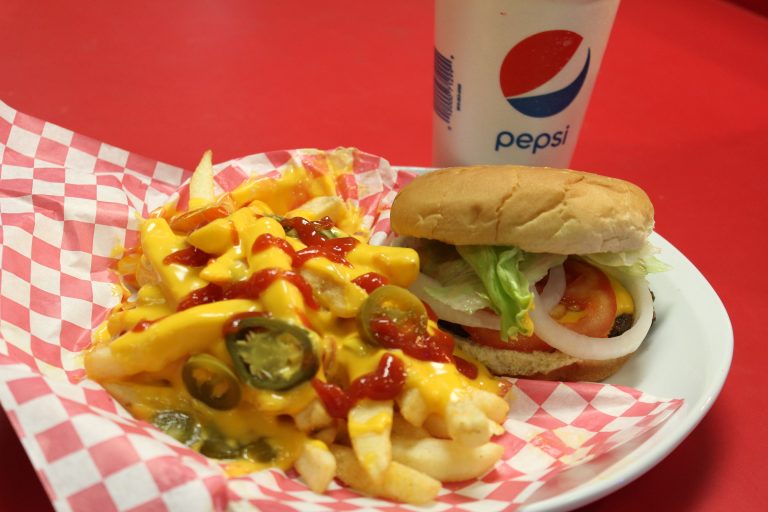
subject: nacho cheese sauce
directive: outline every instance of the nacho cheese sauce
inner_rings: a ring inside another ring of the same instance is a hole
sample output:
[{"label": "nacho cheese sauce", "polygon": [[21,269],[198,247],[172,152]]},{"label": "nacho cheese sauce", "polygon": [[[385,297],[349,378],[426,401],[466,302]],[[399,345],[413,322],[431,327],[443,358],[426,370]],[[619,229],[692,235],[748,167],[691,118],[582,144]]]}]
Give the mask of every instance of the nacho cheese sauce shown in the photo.
[{"label": "nacho cheese sauce", "polygon": [[[268,467],[291,468],[306,441],[319,437],[325,428],[307,427],[303,418],[325,398],[317,393],[324,384],[348,391],[356,380],[370,387],[358,396],[368,399],[384,358],[396,358],[402,377],[389,394],[419,389],[430,412],[440,413],[448,402],[460,399],[475,388],[503,395],[508,388],[467,355],[455,353],[466,364],[477,368],[473,379],[450,362],[436,362],[409,356],[404,350],[383,348],[364,341],[358,329],[357,314],[370,292],[385,284],[407,288],[419,273],[418,255],[409,248],[369,246],[358,208],[338,198],[336,184],[349,170],[333,168],[323,174],[294,164],[278,178],[253,178],[211,203],[193,199],[189,211],[177,211],[173,205],[166,205],[140,223],[140,245],[125,250],[116,265],[123,298],[94,333],[94,342],[84,358],[88,376],[102,384],[134,417],[151,422],[183,443],[223,463],[230,475],[241,475]],[[296,367],[293,373],[275,366],[258,373],[259,357],[276,357],[273,341],[265,344],[258,337],[271,329],[279,330],[280,356]],[[238,346],[233,340],[242,324],[254,326],[245,336],[243,361],[235,361],[232,355]],[[384,429],[383,418],[374,418],[353,428],[374,431]],[[436,325],[429,319],[429,332],[436,332]]]}]

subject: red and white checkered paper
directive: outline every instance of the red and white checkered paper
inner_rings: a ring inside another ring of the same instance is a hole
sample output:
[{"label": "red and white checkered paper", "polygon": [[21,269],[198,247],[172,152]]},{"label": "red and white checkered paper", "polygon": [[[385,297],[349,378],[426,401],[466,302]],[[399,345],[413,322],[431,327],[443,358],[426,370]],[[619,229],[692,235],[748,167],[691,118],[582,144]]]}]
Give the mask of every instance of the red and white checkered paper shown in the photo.
[{"label": "red and white checkered paper", "polygon": [[[311,493],[293,471],[266,471],[240,478],[227,478],[218,464],[172,440],[145,422],[134,420],[97,384],[85,379],[80,352],[90,345],[91,331],[118,301],[110,271],[114,246],[136,242],[137,214],[145,215],[172,197],[184,204],[188,171],[130,153],[16,111],[0,102],[0,387],[0,399],[57,511],[264,509],[289,511],[408,510],[418,508],[362,496],[336,483],[324,496]],[[607,385],[519,381],[515,383],[516,399],[504,434],[496,439],[505,447],[504,459],[483,479],[446,486],[431,510],[514,510],[542,484],[565,469],[590,460],[659,426],[681,405],[681,400],[660,400],[636,390]],[[216,182],[223,189],[230,189],[248,175],[278,173],[287,165],[300,165],[319,173],[329,165],[351,165],[354,175],[338,184],[343,196],[360,202],[372,227],[373,242],[385,243],[389,232],[388,207],[397,189],[413,175],[391,168],[385,160],[356,150],[331,151],[298,150],[252,155],[217,166]]]}]

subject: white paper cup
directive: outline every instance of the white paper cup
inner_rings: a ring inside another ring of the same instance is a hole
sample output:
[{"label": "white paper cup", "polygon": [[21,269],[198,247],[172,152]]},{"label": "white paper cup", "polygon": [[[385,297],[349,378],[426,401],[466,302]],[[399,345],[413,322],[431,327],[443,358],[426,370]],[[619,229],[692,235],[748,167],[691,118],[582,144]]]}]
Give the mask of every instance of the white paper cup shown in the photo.
[{"label": "white paper cup", "polygon": [[436,0],[434,113],[433,118],[433,163],[437,166],[510,163],[526,165],[568,167],[580,132],[582,122],[617,11],[620,0]]}]

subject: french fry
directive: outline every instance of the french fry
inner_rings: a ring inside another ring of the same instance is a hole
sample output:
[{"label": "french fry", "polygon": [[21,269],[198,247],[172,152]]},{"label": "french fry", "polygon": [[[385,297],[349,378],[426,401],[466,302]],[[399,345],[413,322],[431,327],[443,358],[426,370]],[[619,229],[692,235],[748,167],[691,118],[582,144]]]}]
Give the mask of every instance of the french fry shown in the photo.
[{"label": "french fry", "polygon": [[305,440],[302,451],[295,463],[295,468],[311,490],[317,493],[323,493],[333,479],[336,472],[336,460],[324,442],[317,440]]},{"label": "french fry", "polygon": [[369,478],[375,482],[379,482],[391,461],[391,441],[390,436],[393,418],[393,401],[375,401],[366,399],[359,402],[349,411],[347,427],[352,446],[361,466]]},{"label": "french fry", "polygon": [[490,442],[477,446],[469,446],[450,440],[430,438],[423,438],[419,439],[393,436],[392,442],[393,448],[393,460],[424,473],[442,482],[456,482],[478,477],[490,470],[503,454],[503,447]]},{"label": "french fry", "polygon": [[331,426],[321,429],[313,434],[313,437],[318,440],[321,441],[327,445],[333,444],[337,439],[339,433],[339,429],[335,426]]},{"label": "french fry", "polygon": [[347,447],[336,445],[332,445],[331,450],[336,459],[337,465],[337,476],[344,482],[351,487],[362,492],[372,495],[413,504],[426,504],[434,500],[441,487],[439,481],[419,471],[397,462],[392,462],[385,470],[380,481],[374,481],[362,468],[353,450]]},{"label": "french fry", "polygon": [[413,426],[421,427],[429,414],[427,405],[418,388],[407,388],[398,396],[397,401],[401,416]]},{"label": "french fry", "polygon": [[502,435],[505,431],[505,429],[503,425],[495,422],[489,419],[488,421],[489,423],[489,428],[491,432],[492,436]]},{"label": "french fry", "polygon": [[486,443],[490,440],[492,433],[487,416],[469,399],[460,399],[455,401],[450,402],[446,407],[444,415],[447,429],[450,438],[455,440],[459,443],[471,446],[478,446]]},{"label": "french fry", "polygon": [[414,439],[430,438],[429,432],[423,428],[413,425],[403,418],[400,414],[396,414],[393,419],[392,433],[392,437],[398,437]]},{"label": "french fry", "polygon": [[323,306],[327,308],[334,314],[342,318],[354,318],[368,295],[368,293],[345,277],[341,268],[312,259],[303,265],[300,271],[301,276],[307,281],[312,288],[318,301]]},{"label": "french fry", "polygon": [[212,150],[206,150],[199,163],[190,180],[189,191],[190,189],[189,210],[200,208],[212,202],[215,198],[212,165]]},{"label": "french fry", "polygon": [[223,325],[235,314],[255,310],[256,306],[254,302],[246,299],[236,299],[225,301],[209,303],[185,310],[159,320],[140,332],[130,330],[107,345],[98,345],[85,354],[84,363],[89,377],[96,379],[112,379],[124,377],[147,371],[160,371],[171,363],[187,355],[201,352],[215,342],[221,335]]},{"label": "french fry", "polygon": [[450,439],[451,437],[444,416],[436,414],[429,414],[423,424],[424,428],[431,436],[442,439]]},{"label": "french fry", "polygon": [[304,432],[310,432],[327,427],[333,423],[333,419],[328,414],[325,408],[318,398],[314,398],[307,406],[294,416],[294,421],[298,429]]},{"label": "french fry", "polygon": [[311,199],[297,208],[286,213],[286,217],[303,217],[309,220],[318,220],[326,216],[331,218],[336,225],[346,214],[347,209],[342,199],[337,196],[321,196]]},{"label": "french fry", "polygon": [[493,393],[472,387],[470,390],[470,397],[473,403],[485,414],[487,418],[498,424],[503,423],[506,419],[509,412],[510,405],[505,399]]}]

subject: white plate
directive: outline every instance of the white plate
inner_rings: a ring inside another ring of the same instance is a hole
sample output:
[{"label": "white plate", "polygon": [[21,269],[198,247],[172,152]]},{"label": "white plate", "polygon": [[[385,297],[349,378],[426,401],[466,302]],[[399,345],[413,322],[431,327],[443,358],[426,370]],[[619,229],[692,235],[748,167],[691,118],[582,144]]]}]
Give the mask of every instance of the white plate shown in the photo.
[{"label": "white plate", "polygon": [[604,457],[567,471],[541,488],[521,510],[525,512],[547,512],[571,510],[594,501],[626,485],[649,470],[679,445],[707,413],[722,388],[730,366],[733,348],[733,334],[730,321],[722,302],[706,279],[684,255],[658,234],[653,234],[649,240],[661,250],[660,259],[674,267],[670,271],[649,276],[651,288],[655,295],[656,321],[649,336],[629,363],[607,382],[633,387],[663,398],[683,398],[685,404],[654,433]]}]

